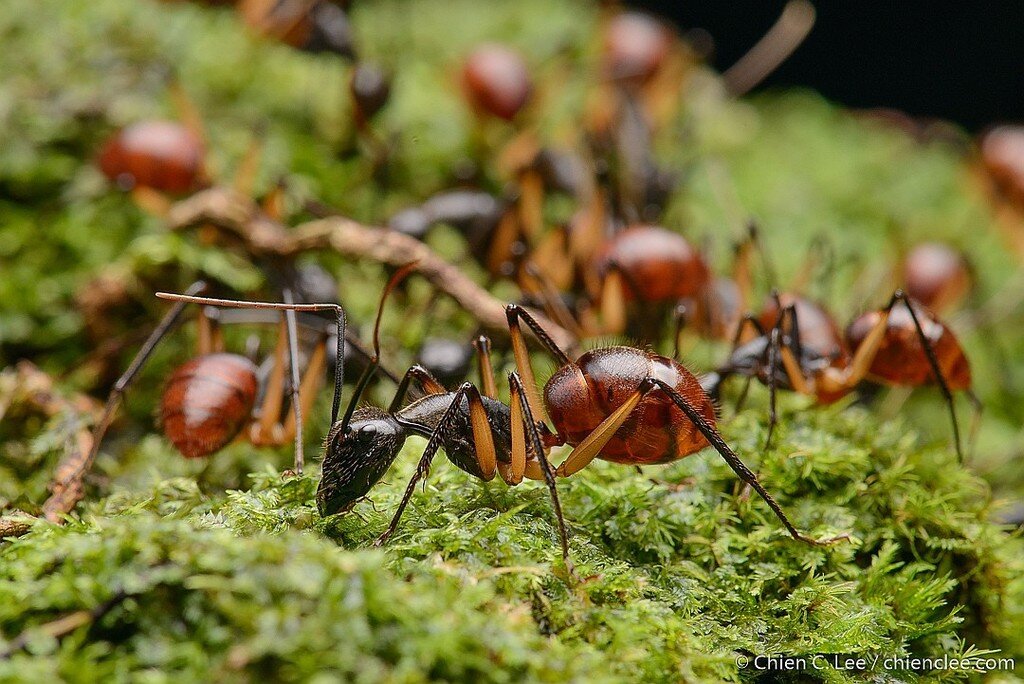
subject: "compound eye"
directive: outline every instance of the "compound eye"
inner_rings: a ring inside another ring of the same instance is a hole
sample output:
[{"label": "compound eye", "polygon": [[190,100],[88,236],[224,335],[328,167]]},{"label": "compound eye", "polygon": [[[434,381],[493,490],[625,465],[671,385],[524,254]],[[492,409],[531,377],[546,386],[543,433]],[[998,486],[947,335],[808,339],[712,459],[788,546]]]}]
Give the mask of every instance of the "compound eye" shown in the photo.
[{"label": "compound eye", "polygon": [[359,433],[369,436],[372,436],[378,432],[378,426],[372,423],[368,423],[360,428]]}]

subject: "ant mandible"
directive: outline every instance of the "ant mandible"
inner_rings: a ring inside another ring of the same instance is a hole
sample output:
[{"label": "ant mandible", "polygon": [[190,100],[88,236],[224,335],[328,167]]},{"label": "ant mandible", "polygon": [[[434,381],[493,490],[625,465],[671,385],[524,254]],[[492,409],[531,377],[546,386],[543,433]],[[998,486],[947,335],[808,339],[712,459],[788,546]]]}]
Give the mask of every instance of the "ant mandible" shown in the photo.
[{"label": "ant mandible", "polygon": [[[774,427],[777,422],[775,391],[778,387],[813,397],[820,404],[831,403],[852,392],[861,381],[871,379],[890,385],[921,386],[936,381],[949,407],[956,451],[961,462],[963,455],[952,391],[964,390],[978,413],[981,404],[972,391],[969,362],[954,334],[936,317],[897,289],[883,309],[861,315],[848,326],[844,340],[835,330],[830,340],[825,326],[818,326],[816,333],[822,344],[808,346],[801,319],[803,314],[796,301],[784,302],[775,294],[778,315],[769,333],[754,317],[747,317],[744,322],[757,330],[757,337],[747,343],[735,345],[730,357],[706,382],[713,396],[717,396],[722,382],[734,374],[757,379],[769,388],[770,419],[765,451],[770,447]],[[844,351],[842,355],[822,353],[821,346],[825,343]],[[845,354],[846,349],[852,349],[852,355]]]},{"label": "ant mandible", "polygon": [[[198,355],[175,369],[169,377],[161,399],[160,415],[164,434],[185,458],[202,458],[217,452],[239,435],[258,446],[278,446],[294,439],[296,472],[301,474],[304,463],[302,444],[303,415],[307,415],[319,387],[319,378],[325,367],[327,331],[322,329],[301,379],[298,364],[297,319],[294,311],[286,311],[282,320],[269,377],[261,383],[256,365],[247,356],[223,351],[219,323],[200,308],[198,315]],[[206,290],[206,284],[200,281],[194,284],[182,295],[167,298],[178,299],[148,338],[109,394],[104,411],[94,430],[92,448],[82,467],[87,469],[95,459],[102,440],[113,419],[125,392],[161,341],[176,327],[187,304],[211,301],[197,296]],[[333,310],[337,312],[338,353],[343,353],[345,334],[345,315],[340,305],[292,305],[303,311]],[[282,416],[285,390],[285,357],[287,353],[291,374],[291,416]],[[343,380],[340,364],[335,371],[336,384]],[[291,300],[291,290],[284,289],[285,301]]]},{"label": "ant mandible", "polygon": [[[526,477],[546,480],[557,521],[563,558],[571,572],[567,534],[555,485],[555,475],[549,464],[521,378],[514,372],[509,375],[510,405],[498,401],[494,372],[490,362],[490,341],[482,336],[475,341],[483,391],[467,381],[454,392],[448,390],[423,367],[415,364],[406,373],[387,412],[376,407],[355,408],[379,362],[379,330],[384,304],[389,293],[416,267],[411,263],[397,271],[388,282],[381,299],[373,335],[373,357],[361,377],[342,419],[338,420],[341,395],[340,373],[336,378],[331,427],[326,438],[321,480],[316,494],[318,511],[324,516],[347,512],[375,486],[389,469],[409,436],[420,435],[429,441],[389,527],[375,542],[381,546],[394,532],[418,482],[425,477],[438,450],[443,448],[449,460],[464,472],[488,482],[498,474],[508,485],[517,485]],[[300,311],[324,310],[335,305],[246,302],[158,292],[158,297],[184,302],[236,308],[267,308]],[[417,382],[426,395],[404,406],[405,398],[412,383]],[[339,348],[336,369],[344,364]]]}]

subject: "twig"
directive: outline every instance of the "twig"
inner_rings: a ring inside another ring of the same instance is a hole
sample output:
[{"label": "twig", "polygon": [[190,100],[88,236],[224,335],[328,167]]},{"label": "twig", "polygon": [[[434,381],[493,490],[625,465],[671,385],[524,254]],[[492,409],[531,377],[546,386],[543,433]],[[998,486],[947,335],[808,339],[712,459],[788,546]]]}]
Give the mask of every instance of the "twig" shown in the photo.
[{"label": "twig", "polygon": [[[181,230],[200,225],[211,225],[240,244],[252,257],[273,259],[292,258],[307,251],[330,250],[342,255],[372,260],[393,266],[417,262],[416,270],[436,288],[451,297],[492,334],[504,338],[509,335],[503,302],[497,299],[423,243],[408,236],[381,228],[368,226],[342,217],[329,217],[306,223],[291,229],[270,219],[250,199],[224,188],[214,188],[199,193],[174,205],[168,213],[168,221],[172,230]],[[572,352],[577,350],[577,340],[573,334],[545,317],[535,313],[537,319],[559,346]]]},{"label": "twig", "polygon": [[35,518],[26,513],[19,511],[15,511],[13,515],[0,517],[0,538],[20,537],[29,532]]},{"label": "twig", "polygon": [[27,646],[33,638],[42,635],[48,636],[55,639],[59,639],[71,633],[80,627],[93,623],[99,620],[129,596],[129,592],[121,591],[91,610],[79,610],[37,627],[31,627],[25,630],[11,641],[0,653],[0,659],[6,659]]},{"label": "twig", "polygon": [[[48,417],[64,414],[70,415],[74,428],[69,436],[65,455],[57,467],[50,487],[51,495],[43,505],[44,516],[49,522],[59,523],[74,507],[83,496],[83,488],[80,464],[89,454],[92,444],[92,436],[83,417],[98,414],[98,406],[94,401],[80,394],[69,399],[56,392],[53,378],[28,361],[24,360],[18,363],[13,378],[13,386],[0,393],[0,419],[17,396],[23,397],[22,401],[31,405]],[[11,529],[18,530],[16,525]]]}]

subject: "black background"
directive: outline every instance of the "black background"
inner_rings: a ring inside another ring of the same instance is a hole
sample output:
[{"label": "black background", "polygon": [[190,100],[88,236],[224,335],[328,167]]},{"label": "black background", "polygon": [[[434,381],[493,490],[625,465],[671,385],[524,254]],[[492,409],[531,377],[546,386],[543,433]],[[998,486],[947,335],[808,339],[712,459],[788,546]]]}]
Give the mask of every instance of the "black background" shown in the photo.
[{"label": "black background", "polygon": [[[946,118],[974,130],[996,121],[1024,121],[1024,0],[970,1],[957,4],[916,0],[818,0],[816,25],[804,43],[760,88],[801,85],[813,88],[832,100],[856,107],[894,107],[916,116]],[[715,51],[710,60],[719,69],[726,69],[763,35],[777,18],[785,2],[781,0],[705,0],[647,1],[629,3],[672,20],[683,30],[705,28],[715,40]]]}]

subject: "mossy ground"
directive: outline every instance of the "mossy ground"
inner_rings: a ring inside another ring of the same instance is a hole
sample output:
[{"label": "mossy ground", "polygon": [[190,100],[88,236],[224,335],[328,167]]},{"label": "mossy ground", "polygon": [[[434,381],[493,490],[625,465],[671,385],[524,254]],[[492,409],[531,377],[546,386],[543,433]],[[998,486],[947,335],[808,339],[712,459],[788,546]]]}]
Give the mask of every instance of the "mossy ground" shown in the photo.
[{"label": "mossy ground", "polygon": [[[764,438],[763,392],[739,415],[724,407],[723,433],[801,526],[820,536],[851,530],[855,541],[820,550],[793,542],[759,499],[739,500],[733,473],[711,452],[643,472],[600,462],[560,484],[581,586],[567,582],[544,489],[474,482],[439,458],[424,493],[415,497],[399,533],[383,552],[368,548],[388,520],[424,442],[412,439],[383,485],[350,515],[321,521],[312,502],[317,473],[284,481],[276,474],[290,455],[233,445],[206,464],[183,462],[155,432],[151,415],[162,376],[189,351],[189,332],[178,335],[155,357],[126,402],[129,418],[107,444],[75,520],[60,528],[39,523],[28,536],[0,545],[0,646],[29,628],[118,599],[105,614],[59,641],[38,634],[0,667],[0,679],[303,679],[321,674],[356,681],[484,680],[659,681],[776,678],[735,664],[737,656],[819,654],[948,656],[988,649],[1024,656],[1024,543],[991,521],[1024,489],[1019,468],[1024,345],[1012,307],[983,329],[966,313],[953,322],[970,356],[986,413],[969,469],[955,463],[942,403],[924,390],[895,412],[898,394],[867,409],[844,404],[824,410],[787,397],[775,449],[762,461],[757,456]],[[593,65],[594,8],[570,2],[359,2],[352,13],[362,50],[396,72],[395,95],[379,125],[398,145],[388,179],[373,178],[349,127],[344,64],[251,39],[230,14],[182,4],[15,0],[0,18],[0,212],[0,366],[27,356],[62,379],[63,390],[98,389],[107,381],[81,362],[96,344],[72,295],[99,273],[131,273],[139,282],[104,333],[112,337],[148,327],[161,311],[149,292],[182,287],[202,272],[245,294],[268,297],[260,273],[241,257],[173,235],[106,186],[88,162],[105,133],[142,116],[173,116],[163,77],[172,66],[206,117],[214,173],[230,176],[258,126],[266,127],[260,190],[287,173],[292,197],[315,196],[358,219],[374,222],[450,183],[452,161],[471,152],[470,123],[455,86],[456,58],[479,39],[500,38],[522,47],[539,75],[544,135],[570,144]],[[766,95],[741,104],[724,99],[714,75],[699,71],[689,82],[679,119],[658,141],[658,157],[686,175],[664,221],[694,237],[712,235],[719,267],[747,215],[758,217],[783,284],[795,273],[813,236],[826,234],[837,256],[830,275],[812,286],[844,318],[884,300],[897,247],[928,238],[951,241],[969,253],[980,283],[969,309],[995,310],[1019,266],[1004,248],[955,144],[926,144],[862,121],[808,93]],[[0,426],[0,504],[30,510],[44,498],[47,477],[63,448],[68,422],[11,412]],[[376,304],[381,269],[326,258],[354,319],[366,322]],[[957,679],[969,673],[823,670],[792,675],[836,681]],[[386,358],[401,367],[424,330],[400,325],[401,303],[385,318]],[[429,332],[469,336],[472,323],[450,306]],[[710,368],[723,350],[700,342],[691,349],[694,368]],[[458,238],[446,233],[434,238],[439,251],[458,256]],[[322,435],[328,414],[320,405],[309,430]],[[407,307],[428,294],[415,283]]]}]

